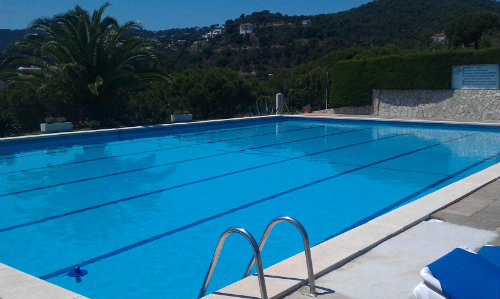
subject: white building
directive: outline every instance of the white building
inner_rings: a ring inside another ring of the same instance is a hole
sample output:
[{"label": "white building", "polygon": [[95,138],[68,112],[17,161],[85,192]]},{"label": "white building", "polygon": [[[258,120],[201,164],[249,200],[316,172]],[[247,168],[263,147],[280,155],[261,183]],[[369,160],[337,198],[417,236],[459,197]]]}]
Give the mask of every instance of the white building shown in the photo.
[{"label": "white building", "polygon": [[437,33],[439,34],[435,34],[431,37],[432,39],[433,40],[440,43],[445,41],[446,37],[447,36],[443,33]]},{"label": "white building", "polygon": [[20,71],[18,74],[19,77],[23,77],[25,74],[30,73],[41,73],[41,71],[42,71],[40,67],[32,66],[26,67],[20,66],[22,67],[18,67],[18,71]]},{"label": "white building", "polygon": [[32,72],[40,73],[41,72],[41,68],[40,67],[32,66],[26,67],[20,66],[22,67],[18,67],[18,69],[19,71]]},{"label": "white building", "polygon": [[240,25],[240,34],[250,34],[254,33],[255,29],[253,24],[249,23],[245,23]]},{"label": "white building", "polygon": [[302,20],[301,22],[301,26],[304,27],[308,27],[312,25],[312,21],[309,19],[305,19],[307,20]]},{"label": "white building", "polygon": [[225,33],[225,26],[220,26],[216,27],[205,35],[201,37],[207,38],[212,38],[218,35],[223,35],[221,34]]}]

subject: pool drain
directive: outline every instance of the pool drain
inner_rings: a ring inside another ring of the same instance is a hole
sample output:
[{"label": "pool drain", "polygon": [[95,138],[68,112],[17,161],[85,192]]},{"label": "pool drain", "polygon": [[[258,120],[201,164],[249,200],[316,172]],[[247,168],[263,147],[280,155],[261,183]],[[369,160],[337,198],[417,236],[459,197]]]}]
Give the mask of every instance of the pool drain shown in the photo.
[{"label": "pool drain", "polygon": [[73,277],[77,277],[77,278],[85,275],[88,274],[88,271],[80,268],[80,267],[76,266],[78,267],[76,267],[67,273],[68,276]]}]

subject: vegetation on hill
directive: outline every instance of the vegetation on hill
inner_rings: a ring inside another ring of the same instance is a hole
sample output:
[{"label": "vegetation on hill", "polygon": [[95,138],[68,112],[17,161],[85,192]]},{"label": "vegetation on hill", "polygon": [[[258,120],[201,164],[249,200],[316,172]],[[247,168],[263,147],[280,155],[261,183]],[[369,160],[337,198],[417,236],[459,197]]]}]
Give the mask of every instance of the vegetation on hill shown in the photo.
[{"label": "vegetation on hill", "polygon": [[483,11],[485,12],[468,13],[446,24],[445,28],[445,32],[450,46],[457,48],[471,45],[477,49],[481,47],[490,47],[500,42],[500,15],[491,12]]},{"label": "vegetation on hill", "polygon": [[0,29],[0,52],[7,48],[8,44],[12,42],[20,39],[24,37],[27,32],[26,30],[22,29],[13,30],[5,29]]},{"label": "vegetation on hill", "polygon": [[[310,16],[289,16],[267,11],[257,12],[250,15],[242,15],[237,19],[225,21],[226,33],[209,40],[190,45],[186,44],[178,50],[163,51],[160,58],[166,69],[180,71],[194,67],[228,67],[247,75],[254,75],[265,79],[269,73],[275,73],[319,58],[335,50],[357,47],[363,48],[382,47],[392,44],[404,48],[423,50],[428,49],[432,44],[431,35],[443,32],[445,24],[465,14],[481,11],[500,12],[500,2],[488,0],[442,0],[438,1],[416,0],[379,0],[339,13]],[[239,24],[252,23],[256,28],[255,33],[251,35],[239,35]],[[301,20],[311,19],[312,26],[302,27]]]},{"label": "vegetation on hill", "polygon": [[[322,109],[326,105],[360,105],[365,103],[370,88],[384,88],[371,83],[382,81],[365,80],[380,61],[400,62],[423,53],[425,57],[438,57],[442,50],[476,52],[475,48],[500,46],[498,20],[499,2],[488,0],[377,0],[345,12],[312,16],[290,16],[264,11],[226,21],[224,34],[205,40],[200,37],[217,26],[174,29],[154,32],[141,29],[133,21],[120,26],[115,19],[101,18],[103,8],[92,15],[78,8],[69,13],[35,21],[30,34],[15,43],[5,53],[3,78],[11,82],[8,88],[0,90],[0,135],[4,136],[37,130],[39,124],[46,116],[64,116],[81,128],[88,128],[135,124],[150,124],[168,121],[170,113],[190,112],[198,119],[216,118],[260,114],[270,110],[276,92],[285,93],[287,112],[294,113],[309,105],[314,109]],[[257,29],[253,34],[239,35],[239,25],[243,23],[253,23]],[[432,35],[444,31],[450,36],[446,42],[433,41]],[[349,94],[349,80],[359,85],[357,91],[363,93],[360,97]],[[21,72],[17,66],[41,66],[41,72]],[[71,32],[71,26],[85,28],[84,32]],[[311,19],[312,26],[301,26],[304,19]],[[353,71],[344,65],[356,66]],[[168,79],[160,73],[168,73]],[[475,28],[468,31],[463,28]]]},{"label": "vegetation on hill", "polygon": [[[335,50],[356,47],[366,48],[381,47],[391,44],[406,48],[425,50],[432,44],[431,35],[443,32],[445,24],[467,13],[486,11],[496,13],[500,12],[500,3],[492,0],[442,0],[438,1],[418,0],[377,0],[343,12],[310,16],[289,16],[267,11],[258,12],[225,21],[225,34],[204,41],[200,37],[215,26],[164,30],[160,31],[134,30],[128,34],[158,40],[157,53],[163,72],[181,72],[190,68],[219,67],[228,67],[246,75],[256,75],[261,78],[267,77],[269,73],[275,73],[285,68],[290,68],[319,58]],[[256,32],[251,35],[239,35],[239,26],[242,22],[255,24]],[[311,19],[311,26],[302,27],[301,20]],[[0,31],[0,51],[5,43],[5,38]]]}]

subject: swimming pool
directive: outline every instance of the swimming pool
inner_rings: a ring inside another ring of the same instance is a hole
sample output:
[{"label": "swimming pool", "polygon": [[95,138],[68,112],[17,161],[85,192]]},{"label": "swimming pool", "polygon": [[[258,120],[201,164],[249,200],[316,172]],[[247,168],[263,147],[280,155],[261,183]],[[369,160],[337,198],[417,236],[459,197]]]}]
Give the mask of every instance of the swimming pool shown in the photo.
[{"label": "swimming pool", "polygon": [[[248,121],[221,122],[216,125],[190,125],[149,131],[72,139],[61,146],[61,138],[38,148],[33,144],[20,145],[15,153],[4,153],[0,158],[0,261],[43,279],[92,298],[140,298],[196,297],[220,233],[229,226],[242,226],[259,238],[268,222],[276,216],[289,215],[300,221],[306,228],[313,245],[500,161],[500,131],[498,127],[463,126],[389,122],[334,120],[274,117]],[[241,278],[252,251],[242,238],[231,236],[227,240],[209,289],[213,291]],[[264,268],[303,250],[300,237],[292,227],[278,225],[271,234],[263,254]],[[90,272],[79,283],[64,274],[76,264]]]}]

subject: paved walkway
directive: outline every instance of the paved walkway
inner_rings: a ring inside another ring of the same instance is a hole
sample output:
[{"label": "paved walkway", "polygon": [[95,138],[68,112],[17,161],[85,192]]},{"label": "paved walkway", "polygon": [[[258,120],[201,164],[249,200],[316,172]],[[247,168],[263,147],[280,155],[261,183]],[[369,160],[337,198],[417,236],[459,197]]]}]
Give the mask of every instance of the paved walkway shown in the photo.
[{"label": "paved walkway", "polygon": [[[432,215],[430,220],[422,222],[402,233],[377,246],[368,252],[343,266],[323,276],[316,281],[319,299],[366,298],[414,298],[413,289],[421,280],[419,273],[420,269],[455,248],[463,246],[476,250],[486,244],[500,245],[500,179],[487,185],[456,203]],[[285,298],[290,299],[301,299],[312,298],[306,295],[308,288],[304,287]]]}]

